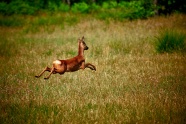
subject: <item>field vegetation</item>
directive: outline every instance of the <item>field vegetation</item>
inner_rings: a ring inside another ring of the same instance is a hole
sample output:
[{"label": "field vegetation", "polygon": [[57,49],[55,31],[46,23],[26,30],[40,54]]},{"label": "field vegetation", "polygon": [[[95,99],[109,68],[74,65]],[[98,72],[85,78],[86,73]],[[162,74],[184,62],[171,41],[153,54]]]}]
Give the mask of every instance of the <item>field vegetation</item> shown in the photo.
[{"label": "field vegetation", "polygon": [[[63,123],[184,123],[186,120],[186,63],[186,51],[185,47],[186,41],[185,37],[186,35],[186,14],[173,14],[169,16],[157,16],[144,19],[137,19],[132,21],[126,20],[120,20],[113,18],[98,18],[94,15],[69,12],[70,13],[63,13],[59,12],[51,13],[42,12],[37,15],[13,15],[9,16],[1,15],[0,18],[0,110],[0,124],[21,123],[54,123],[58,124]],[[77,54],[78,46],[77,39],[85,35],[85,41],[89,48],[85,53],[86,62],[90,62],[97,67],[97,71],[92,71],[88,69],[62,75],[52,75],[49,80],[42,79],[48,74],[47,72],[39,79],[34,77],[46,66],[51,66],[53,60],[71,58]],[[174,45],[171,44],[176,41]]]}]

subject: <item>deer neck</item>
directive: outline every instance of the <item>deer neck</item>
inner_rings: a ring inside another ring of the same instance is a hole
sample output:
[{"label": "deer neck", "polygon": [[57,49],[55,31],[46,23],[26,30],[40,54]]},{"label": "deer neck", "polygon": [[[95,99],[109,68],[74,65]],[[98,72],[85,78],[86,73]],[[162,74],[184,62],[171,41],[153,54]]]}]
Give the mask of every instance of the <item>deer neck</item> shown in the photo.
[{"label": "deer neck", "polygon": [[78,56],[84,56],[84,50],[79,44],[78,52]]}]

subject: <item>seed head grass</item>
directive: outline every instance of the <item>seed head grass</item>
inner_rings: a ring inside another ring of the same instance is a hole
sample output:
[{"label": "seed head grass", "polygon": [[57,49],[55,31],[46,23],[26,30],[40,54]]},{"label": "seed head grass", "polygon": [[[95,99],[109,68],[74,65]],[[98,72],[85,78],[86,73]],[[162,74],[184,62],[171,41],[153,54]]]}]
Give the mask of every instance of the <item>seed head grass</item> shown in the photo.
[{"label": "seed head grass", "polygon": [[[83,19],[72,26],[65,24],[62,30],[60,24],[52,25],[48,25],[48,29],[52,28],[52,32],[49,32],[42,26],[38,28],[42,30],[35,32],[29,31],[29,23],[20,28],[10,27],[2,27],[0,31],[0,36],[1,40],[0,45],[0,76],[0,123],[4,124],[13,123],[184,123],[186,118],[185,114],[186,106],[186,96],[185,92],[186,86],[185,82],[186,78],[186,73],[185,68],[186,58],[185,53],[169,53],[157,54],[154,44],[157,35],[163,27],[172,28],[186,32],[185,23],[180,23],[185,21],[185,15],[173,15],[169,17],[156,17],[144,20],[140,20],[119,22],[114,20],[102,21],[89,17]],[[77,39],[85,35],[85,43],[89,46],[89,50],[84,52],[86,61],[96,65],[97,71],[86,69],[71,73],[66,73],[63,75],[56,74],[51,76],[49,80],[42,79],[47,76],[49,72],[45,72],[41,78],[35,78],[34,76],[41,72],[47,66],[52,67],[52,61],[59,59],[65,59],[70,58],[76,55],[78,50],[78,44]],[[81,16],[77,16],[78,21]],[[27,32],[24,31],[27,27]]]}]

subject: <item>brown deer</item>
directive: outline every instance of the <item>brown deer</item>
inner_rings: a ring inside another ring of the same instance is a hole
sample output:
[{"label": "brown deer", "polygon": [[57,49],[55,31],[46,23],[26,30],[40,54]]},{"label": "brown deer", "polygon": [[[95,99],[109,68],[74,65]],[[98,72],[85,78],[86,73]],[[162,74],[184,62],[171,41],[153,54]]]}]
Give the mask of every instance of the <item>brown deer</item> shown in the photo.
[{"label": "brown deer", "polygon": [[57,60],[53,61],[53,65],[52,68],[46,67],[40,74],[36,76],[34,76],[38,78],[46,71],[50,72],[48,76],[45,78],[43,79],[49,79],[52,73],[53,74],[59,73],[61,75],[65,73],[66,72],[72,72],[76,71],[80,69],[90,68],[91,70],[95,70],[96,72],[96,67],[93,65],[89,63],[86,63],[85,65],[84,50],[88,50],[88,46],[86,44],[84,40],[84,36],[80,39],[78,39],[78,55],[70,59],[64,60]]}]

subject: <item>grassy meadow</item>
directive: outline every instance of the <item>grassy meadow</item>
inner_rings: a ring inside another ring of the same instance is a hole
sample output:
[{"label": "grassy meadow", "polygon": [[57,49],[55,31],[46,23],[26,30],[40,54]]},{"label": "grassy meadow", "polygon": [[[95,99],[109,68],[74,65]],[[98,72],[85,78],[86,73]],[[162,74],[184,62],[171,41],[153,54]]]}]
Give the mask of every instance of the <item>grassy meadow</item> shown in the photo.
[{"label": "grassy meadow", "polygon": [[[184,52],[162,53],[158,53],[155,48],[155,43],[160,32],[165,29],[176,30],[186,34],[186,15],[176,14],[165,17],[154,17],[144,20],[120,21],[109,19],[101,20],[90,15],[70,14],[58,14],[48,15],[42,14],[39,16],[21,16],[1,17],[0,38],[0,124],[21,123],[30,123],[35,124],[44,123],[53,124],[68,123],[130,123],[173,123],[180,124],[186,122],[186,55]],[[63,75],[56,74],[51,76],[49,80],[42,79],[49,73],[47,72],[40,78],[33,77],[41,72],[46,66],[51,66],[53,60],[71,58],[77,54],[78,46],[77,39],[85,35],[85,41],[89,48],[85,53],[86,62],[90,62],[96,66],[97,71],[93,71],[89,69],[81,70],[71,73],[66,73]]]}]

